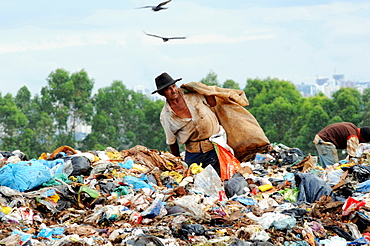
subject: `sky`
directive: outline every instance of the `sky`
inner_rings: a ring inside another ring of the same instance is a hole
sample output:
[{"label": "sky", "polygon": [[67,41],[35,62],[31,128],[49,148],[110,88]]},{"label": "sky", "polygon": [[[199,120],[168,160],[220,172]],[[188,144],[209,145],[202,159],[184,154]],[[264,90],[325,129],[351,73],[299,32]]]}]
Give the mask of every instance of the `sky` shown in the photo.
[{"label": "sky", "polygon": [[[199,81],[211,72],[215,72],[221,85],[226,79],[232,79],[244,89],[247,79],[272,77],[297,83],[313,84],[316,78],[331,78],[333,74],[344,74],[346,79],[356,81],[370,81],[370,1],[360,0],[339,1],[317,0],[173,0],[165,5],[168,9],[156,12],[142,6],[159,4],[162,0],[35,0],[31,1],[19,0],[0,0],[0,91],[2,95],[9,93],[15,94],[21,87],[26,86],[33,94],[40,94],[41,88],[47,85],[47,78],[50,73],[60,68],[73,73],[85,70],[90,78],[94,80],[94,93],[101,88],[110,86],[113,81],[122,81],[129,90],[138,85],[155,91],[154,78],[163,72],[169,73],[174,79],[182,78],[181,83]],[[166,37],[187,37],[164,42],[159,38],[148,36],[144,32]]]}]

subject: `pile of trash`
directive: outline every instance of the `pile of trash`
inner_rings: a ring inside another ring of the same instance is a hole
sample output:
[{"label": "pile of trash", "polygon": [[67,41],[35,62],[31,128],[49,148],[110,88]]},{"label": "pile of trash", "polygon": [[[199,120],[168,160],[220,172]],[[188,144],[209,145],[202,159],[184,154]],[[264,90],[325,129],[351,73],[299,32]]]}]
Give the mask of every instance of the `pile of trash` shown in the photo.
[{"label": "pile of trash", "polygon": [[230,245],[234,246],[253,245],[292,245],[296,246],[335,245],[370,245],[370,146],[361,144],[359,158],[341,161],[334,166],[324,169],[317,164],[317,158],[296,148],[290,148],[282,144],[273,144],[269,153],[257,153],[251,161],[241,163],[240,169],[228,180],[221,180],[217,173],[210,165],[205,167],[195,164],[188,166],[181,159],[167,152],[161,152],[141,146],[119,151],[109,146],[105,151],[82,152],[63,145],[52,153],[42,153],[38,159],[28,160],[21,151],[0,152],[0,245],[141,245]]}]

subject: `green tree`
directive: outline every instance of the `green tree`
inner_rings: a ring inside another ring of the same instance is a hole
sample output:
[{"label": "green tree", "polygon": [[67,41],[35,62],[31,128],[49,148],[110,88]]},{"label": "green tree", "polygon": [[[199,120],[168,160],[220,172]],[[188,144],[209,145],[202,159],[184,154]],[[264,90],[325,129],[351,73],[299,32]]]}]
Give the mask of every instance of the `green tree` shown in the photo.
[{"label": "green tree", "polygon": [[296,88],[294,84],[288,81],[280,80],[273,78],[267,78],[263,80],[259,79],[248,79],[244,91],[250,103],[249,108],[259,107],[265,104],[271,104],[276,98],[280,97],[284,98],[292,104],[298,103],[302,98],[301,94],[299,92]]},{"label": "green tree", "polygon": [[291,82],[278,80],[278,79],[267,78],[263,80],[259,79],[248,79],[244,91],[250,104],[247,108],[255,117],[271,142],[281,142],[287,145],[293,145],[297,132],[294,132],[293,123],[297,116],[296,106],[299,104],[302,98],[299,92]]},{"label": "green tree", "polygon": [[164,101],[158,100],[154,102],[150,101],[144,105],[143,110],[145,116],[142,129],[144,133],[142,139],[142,145],[146,146],[151,149],[155,149],[165,151],[169,151],[168,145],[166,144],[164,131],[160,122],[160,113],[164,105]]},{"label": "green tree", "polygon": [[120,81],[114,81],[111,86],[99,89],[97,94],[93,96],[93,101],[96,113],[92,120],[92,133],[87,136],[83,143],[86,148],[98,148],[110,146],[120,149],[125,149],[132,145],[133,138],[135,137],[134,131],[140,124],[140,120],[144,114],[138,110],[140,106],[138,102],[136,93],[132,90],[128,90],[124,84]]},{"label": "green tree", "polygon": [[28,110],[29,112],[29,107],[31,103],[31,93],[25,85],[18,90],[16,95],[15,97],[15,101],[16,105],[23,113],[27,114]]},{"label": "green tree", "polygon": [[[128,89],[121,81],[113,81],[110,86],[99,89],[97,94],[91,97],[94,82],[84,70],[71,74],[63,69],[57,69],[49,74],[47,80],[48,84],[41,89],[41,93],[32,97],[30,92],[26,86],[20,88],[14,98],[11,94],[0,95],[0,147],[5,150],[14,150],[19,149],[31,158],[36,158],[43,152],[51,152],[61,145],[68,145],[84,150],[103,150],[109,146],[119,149],[127,149],[139,144],[152,149],[168,150],[165,140],[165,135],[159,120],[160,113],[164,104],[162,100],[152,101],[146,96]],[[352,122],[359,126],[370,126],[370,89],[365,89],[362,94],[354,88],[342,88],[333,94],[331,99],[320,93],[310,98],[303,98],[291,82],[268,77],[264,79],[248,79],[244,91],[250,103],[247,108],[255,117],[271,142],[280,142],[292,147],[300,148],[304,153],[315,153],[315,147],[312,141],[316,133],[329,124],[346,121]],[[92,131],[82,142],[82,146],[77,145],[75,137],[77,126],[82,124],[91,125]],[[209,85],[220,86],[216,73],[211,71],[200,82]],[[229,78],[222,84],[223,88],[239,89],[239,84]]]},{"label": "green tree", "polygon": [[214,72],[211,70],[206,76],[206,77],[201,79],[200,82],[205,84],[209,86],[217,86],[221,87],[220,86],[218,79],[218,75]]},{"label": "green tree", "polygon": [[293,126],[295,134],[294,139],[294,145],[302,150],[307,153],[316,153],[316,149],[313,143],[314,136],[324,127],[328,125],[329,117],[328,115],[321,105],[317,104],[315,101],[316,98],[309,98],[299,107],[299,111],[298,116],[294,122],[294,126]]},{"label": "green tree", "polygon": [[110,86],[99,89],[97,94],[93,96],[96,113],[92,120],[92,131],[83,142],[86,149],[93,149],[100,150],[110,146],[120,149],[125,149],[130,148],[136,145],[141,145],[153,149],[163,150],[168,148],[165,142],[164,132],[160,123],[159,116],[164,103],[163,101],[159,100],[155,102],[151,101],[147,96],[129,89],[120,81],[114,81]]},{"label": "green tree", "polygon": [[[60,145],[71,145],[74,147],[73,141],[73,137],[68,130],[69,107],[68,106],[71,100],[71,96],[74,89],[73,83],[70,79],[69,72],[63,69],[58,69],[55,71],[50,73],[47,79],[48,85],[41,88],[42,104],[42,111],[43,111],[51,115],[55,124],[57,132],[55,137],[55,141]],[[69,136],[66,140],[65,136]]]},{"label": "green tree", "polygon": [[51,115],[55,123],[57,131],[55,138],[56,145],[69,145],[73,147],[76,145],[75,132],[77,124],[87,124],[91,120],[93,109],[91,102],[91,94],[94,83],[92,79],[89,79],[87,74],[84,70],[74,73],[70,76],[69,72],[63,69],[58,69],[55,71],[50,73],[47,79],[48,85],[42,88],[41,92],[42,98],[42,111],[43,111]]},{"label": "green tree", "polygon": [[295,118],[294,109],[294,105],[285,98],[279,97],[270,103],[265,104],[257,108],[253,108],[253,114],[258,121],[260,125],[264,130],[267,137],[269,138],[270,142],[274,142],[283,143],[289,146],[293,144],[292,139],[292,122]]},{"label": "green tree", "polygon": [[229,79],[225,81],[222,86],[223,88],[236,89],[240,90],[239,84],[237,83],[233,80],[231,79]]},{"label": "green tree", "polygon": [[363,111],[361,122],[359,125],[362,127],[363,126],[370,126],[370,88],[366,88],[363,92],[362,97],[363,106],[362,107],[362,113]]},{"label": "green tree", "polygon": [[109,146],[113,147],[118,148],[119,138],[116,134],[117,130],[112,124],[114,124],[110,120],[105,111],[101,111],[96,113],[93,117],[92,122],[92,132],[82,141],[83,145],[82,149],[87,150],[103,150]]},{"label": "green tree", "polygon": [[88,77],[87,71],[82,70],[72,74],[71,79],[74,85],[74,89],[71,101],[69,105],[71,117],[72,125],[71,131],[76,135],[76,126],[80,124],[86,124],[90,123],[93,113],[93,106],[91,100],[92,91],[94,83],[94,81]]},{"label": "green tree", "polygon": [[333,116],[339,116],[343,121],[347,122],[351,122],[357,125],[361,122],[362,117],[362,113],[361,108],[363,104],[360,92],[354,88],[341,88],[337,91],[332,94],[333,99],[333,103],[335,106],[334,110],[335,114]]},{"label": "green tree", "polygon": [[1,143],[2,149],[5,149],[11,151],[18,149],[18,145],[17,140],[24,130],[24,128],[27,124],[27,119],[25,115],[20,111],[16,105],[14,98],[11,94],[7,93],[3,98],[0,97],[0,129],[2,130],[0,134],[2,142]]},{"label": "green tree", "polygon": [[31,99],[31,94],[27,87],[24,86],[18,90],[15,99],[16,104],[20,111],[26,116],[27,120],[27,124],[24,129],[20,129],[20,133],[15,139],[20,150],[27,154],[28,158],[35,158],[39,157],[40,153],[47,152],[52,152],[55,148],[60,147],[55,144],[53,136],[55,135],[55,130],[53,124],[53,120],[49,114],[42,111],[42,102],[40,98],[37,94]]}]

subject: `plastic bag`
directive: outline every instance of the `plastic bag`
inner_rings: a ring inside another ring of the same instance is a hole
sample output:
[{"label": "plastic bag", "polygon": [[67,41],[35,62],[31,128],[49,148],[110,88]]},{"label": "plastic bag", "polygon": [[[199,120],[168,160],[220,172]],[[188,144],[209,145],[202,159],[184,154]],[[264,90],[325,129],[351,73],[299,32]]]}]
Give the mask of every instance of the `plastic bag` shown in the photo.
[{"label": "plastic bag", "polygon": [[199,205],[198,203],[201,198],[193,195],[191,196],[185,196],[178,198],[172,202],[175,204],[184,208],[195,216],[202,218],[206,220],[211,220],[211,218],[210,214],[205,211],[202,207],[200,203]]},{"label": "plastic bag", "polygon": [[370,180],[367,180],[367,181],[360,183],[357,184],[355,188],[356,191],[359,192],[365,193],[370,191]]},{"label": "plastic bag", "polygon": [[245,179],[240,173],[235,173],[232,177],[232,178],[226,181],[225,180],[224,186],[225,192],[227,197],[230,198],[234,196],[235,195],[240,196],[238,195],[242,195],[250,191],[248,182]]},{"label": "plastic bag", "polygon": [[359,165],[355,165],[351,167],[352,169],[353,176],[358,180],[359,183],[364,182],[370,178],[370,168],[369,166]]},{"label": "plastic bag", "polygon": [[332,236],[334,237],[329,237],[329,239],[320,240],[320,242],[319,240],[320,245],[326,246],[330,246],[334,245],[339,246],[345,246],[347,245],[347,241],[345,239],[338,236]]},{"label": "plastic bag", "polygon": [[335,169],[337,170],[330,171],[328,174],[328,183],[332,186],[333,186],[339,183],[341,179],[341,176],[345,173],[343,172],[346,172],[341,169]]},{"label": "plastic bag", "polygon": [[267,212],[261,215],[263,216],[259,217],[258,217],[251,212],[250,212],[246,214],[247,217],[255,221],[265,229],[269,229],[273,223],[273,222],[278,221],[285,219],[290,218],[290,216],[279,213]]},{"label": "plastic bag", "polygon": [[74,176],[84,175],[86,176],[90,175],[92,168],[89,159],[88,159],[83,156],[67,156],[62,158],[66,162],[69,160],[71,160],[73,168],[73,172],[69,175]]},{"label": "plastic bag", "polygon": [[219,193],[219,191],[224,191],[220,178],[214,168],[210,165],[208,165],[202,172],[196,175],[195,174],[194,187],[194,191],[197,192],[202,193],[205,195],[212,197],[218,197]]},{"label": "plastic bag", "polygon": [[[305,157],[305,155],[300,149],[296,148],[290,148],[292,149],[284,150],[282,151],[276,159],[276,163],[274,164],[278,164],[280,167],[284,165],[292,165],[301,160]],[[280,163],[279,160],[282,160]]]},{"label": "plastic bag", "polygon": [[[154,218],[160,215],[162,208],[164,208],[164,205],[161,199],[157,197],[148,208],[141,213],[142,217],[149,218]],[[164,209],[163,211],[165,211]],[[165,215],[164,213],[163,215]]]},{"label": "plastic bag", "polygon": [[179,228],[179,232],[180,238],[184,239],[188,239],[188,236],[198,236],[205,235],[206,231],[203,225],[197,224],[182,224],[180,230]]},{"label": "plastic bag", "polygon": [[221,125],[219,126],[220,130],[217,134],[212,135],[209,139],[212,143],[216,143],[221,146],[223,147],[229,151],[234,155],[234,151],[227,143],[227,136],[225,131],[223,127]]},{"label": "plastic bag", "polygon": [[153,245],[154,246],[164,246],[164,245],[159,238],[152,235],[142,234],[141,234],[136,237],[138,238],[132,239],[128,239],[130,240],[126,241],[126,245],[139,246]]},{"label": "plastic bag", "polygon": [[271,224],[271,228],[272,227],[278,230],[289,230],[294,229],[292,228],[296,226],[296,219],[293,217],[289,217],[275,221]]},{"label": "plastic bag", "polygon": [[342,210],[343,208],[342,215],[346,216],[347,215],[348,215],[356,210],[358,210],[367,203],[364,201],[359,201],[351,197],[348,197],[346,201],[343,205]]},{"label": "plastic bag", "polygon": [[240,167],[240,163],[231,152],[227,150],[227,149],[216,143],[213,143],[219,160],[220,168],[220,175],[222,180],[229,179],[233,176],[233,175]]},{"label": "plastic bag", "polygon": [[286,200],[290,202],[295,202],[297,201],[297,197],[300,191],[298,188],[290,189],[286,188],[283,190],[278,191],[278,193],[282,194],[285,200]]},{"label": "plastic bag", "polygon": [[137,191],[144,188],[148,188],[152,190],[154,190],[154,188],[149,183],[145,182],[142,178],[138,178],[133,176],[128,176],[130,175],[123,177],[123,181],[125,184],[132,185],[133,189],[136,191]]},{"label": "plastic bag", "polygon": [[32,189],[50,180],[51,178],[51,174],[49,168],[37,161],[22,161],[15,164],[8,164],[4,166],[0,170],[0,185],[9,187],[15,190],[22,192]]}]

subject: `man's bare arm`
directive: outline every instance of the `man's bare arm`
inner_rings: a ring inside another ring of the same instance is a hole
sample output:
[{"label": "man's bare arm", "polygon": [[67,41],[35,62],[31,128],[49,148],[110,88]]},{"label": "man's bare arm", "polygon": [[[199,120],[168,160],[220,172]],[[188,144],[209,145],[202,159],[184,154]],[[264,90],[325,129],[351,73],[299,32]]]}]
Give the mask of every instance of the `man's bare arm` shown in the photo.
[{"label": "man's bare arm", "polygon": [[217,102],[216,104],[216,99],[214,95],[209,95],[211,96],[205,96],[207,103],[212,107],[216,106]]},{"label": "man's bare arm", "polygon": [[177,142],[173,143],[175,144],[169,145],[171,153],[175,156],[180,157],[180,153],[179,146]]}]

